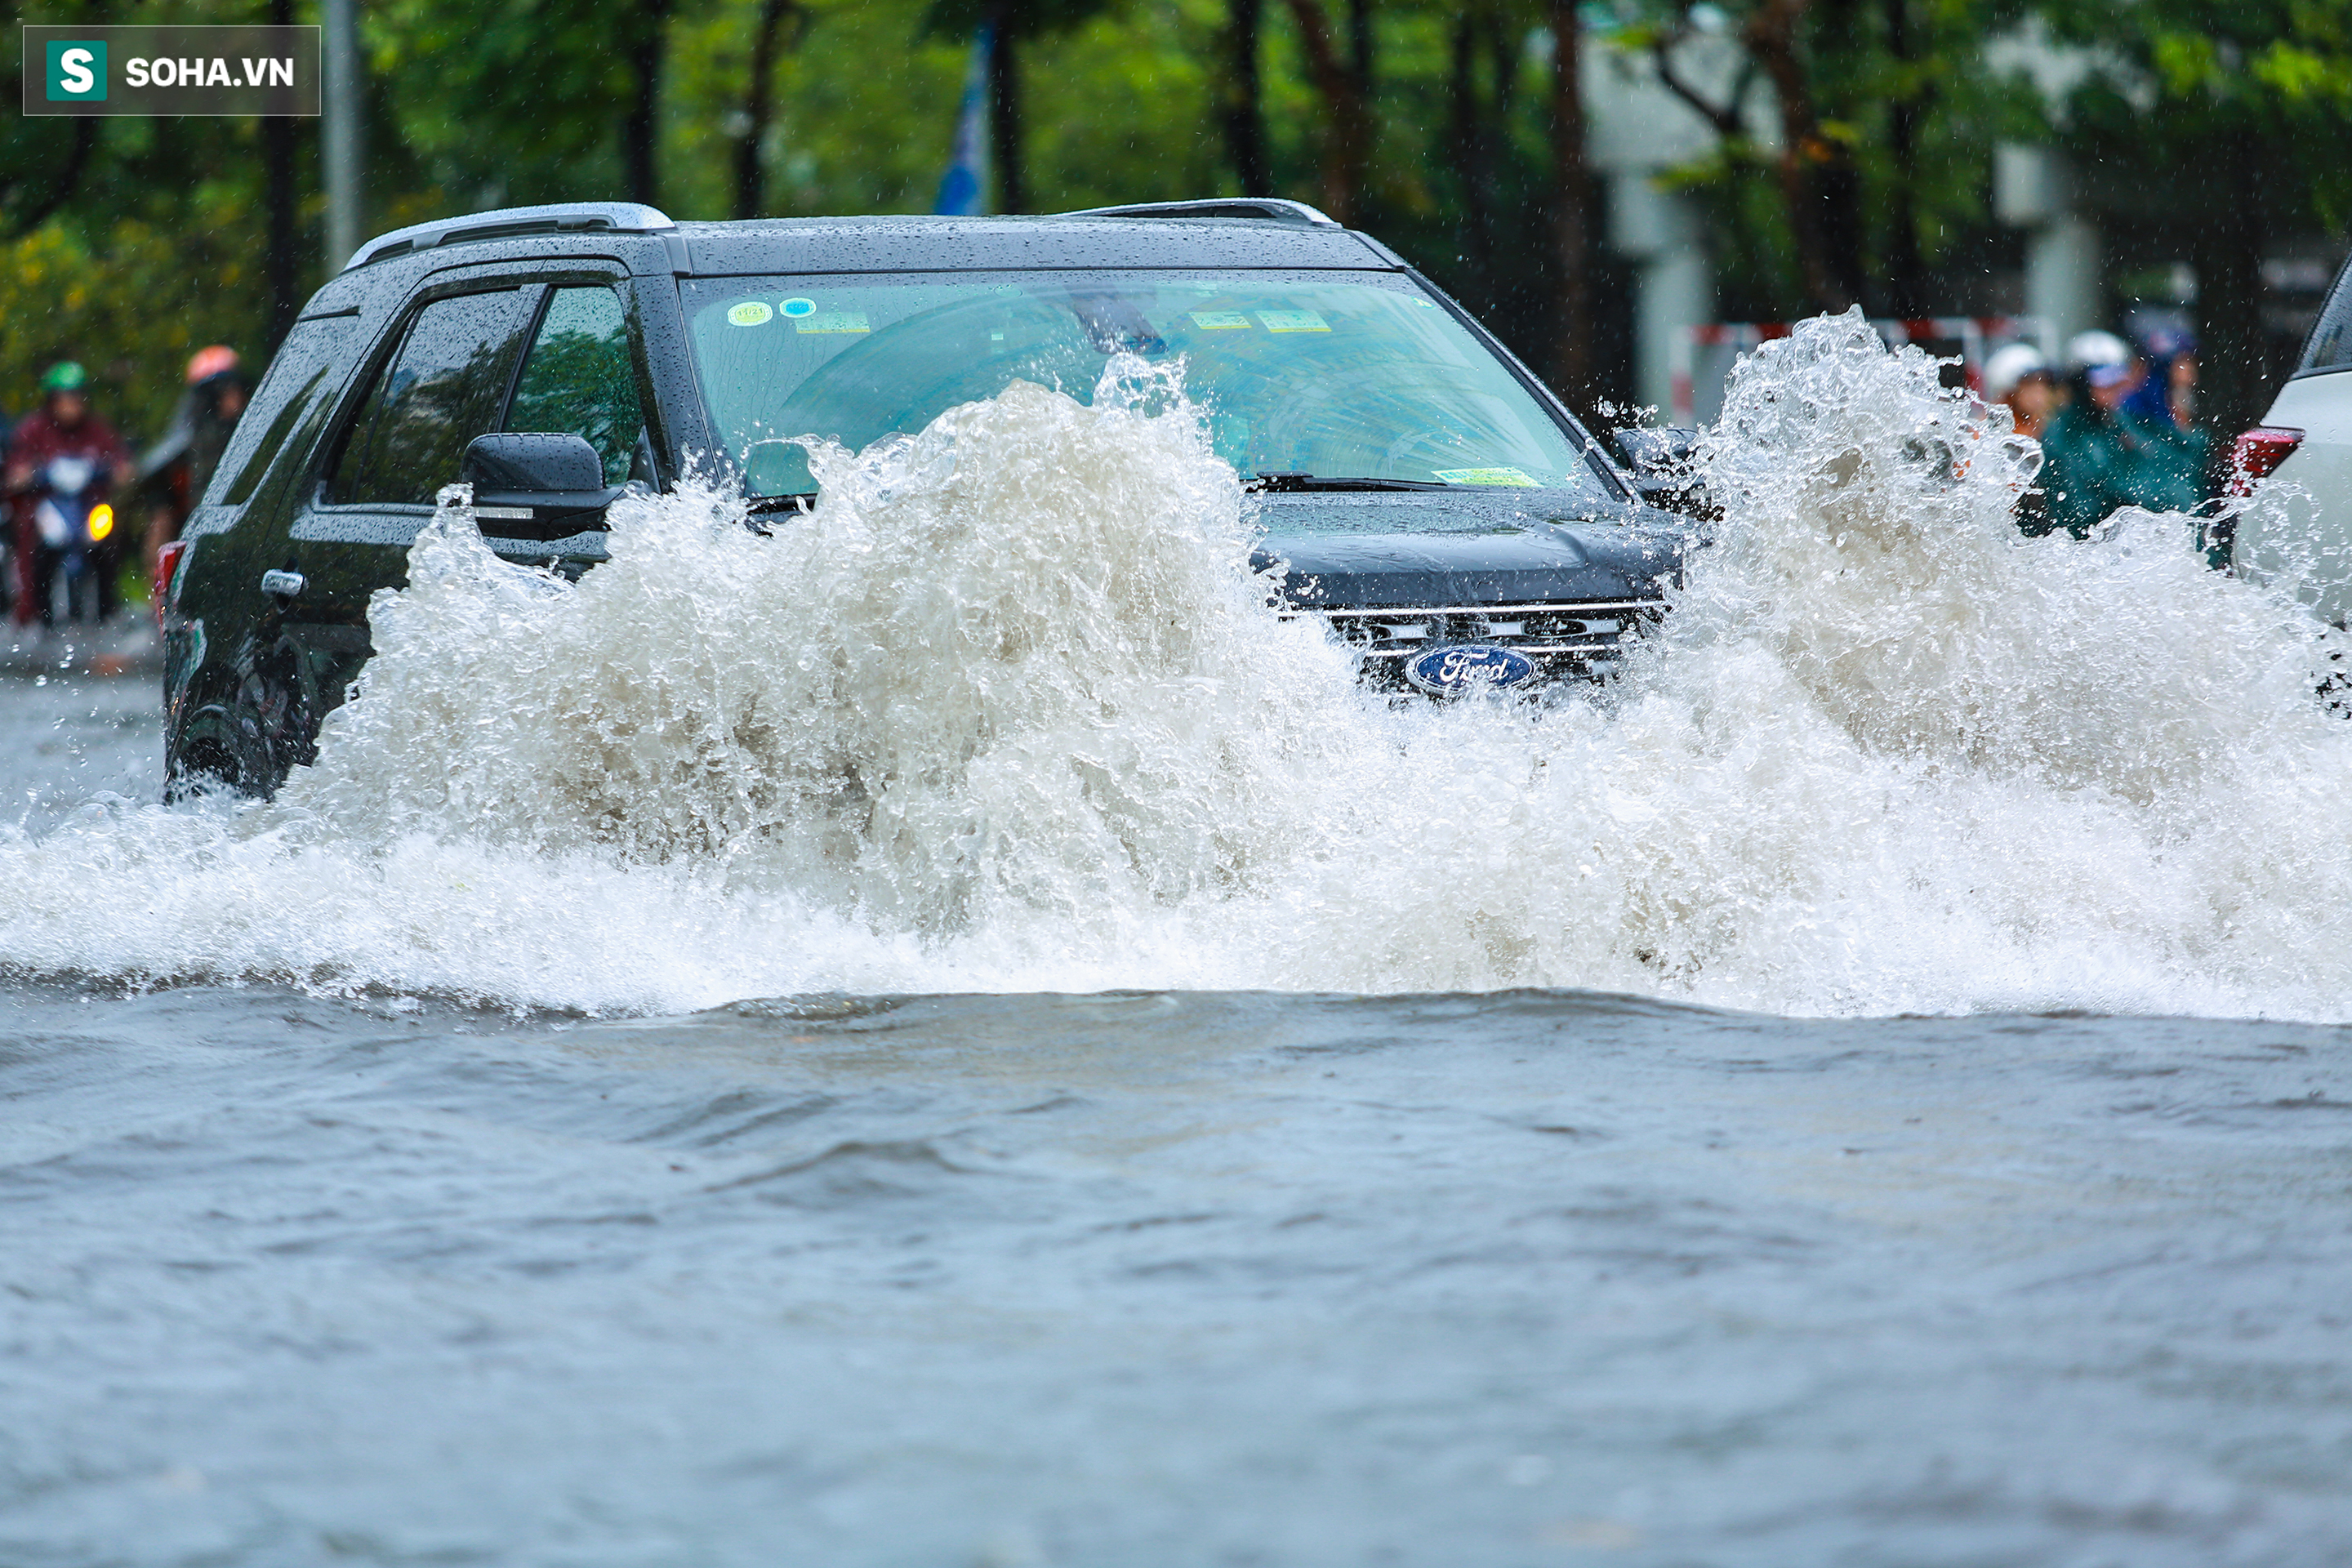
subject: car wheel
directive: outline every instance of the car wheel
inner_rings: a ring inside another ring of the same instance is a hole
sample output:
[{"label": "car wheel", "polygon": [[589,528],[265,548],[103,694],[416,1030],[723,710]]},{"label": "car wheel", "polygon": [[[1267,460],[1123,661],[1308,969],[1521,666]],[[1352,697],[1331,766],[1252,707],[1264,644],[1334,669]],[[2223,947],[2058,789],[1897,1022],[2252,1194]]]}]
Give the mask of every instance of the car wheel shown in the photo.
[{"label": "car wheel", "polygon": [[238,727],[227,706],[213,703],[192,709],[166,746],[164,801],[171,804],[225,791],[245,794],[256,793],[246,782],[250,773],[238,739]]},{"label": "car wheel", "polygon": [[283,642],[267,655],[240,662],[235,687],[224,699],[193,705],[166,751],[166,800],[185,799],[224,788],[263,800],[272,797],[292,767],[314,761],[316,723],[298,675],[299,655]]}]

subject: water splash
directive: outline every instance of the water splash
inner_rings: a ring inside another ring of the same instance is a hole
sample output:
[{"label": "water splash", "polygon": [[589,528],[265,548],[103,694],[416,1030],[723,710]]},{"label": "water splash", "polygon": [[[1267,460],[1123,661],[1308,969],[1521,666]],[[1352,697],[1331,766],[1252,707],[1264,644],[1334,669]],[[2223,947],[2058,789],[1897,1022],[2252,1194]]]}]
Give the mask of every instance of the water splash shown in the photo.
[{"label": "water splash", "polygon": [[2206,572],[2179,518],[2125,517],[2100,541],[2023,540],[2008,512],[2037,455],[1912,351],[1892,355],[1853,317],[1809,322],[1737,372],[1702,458],[1726,515],[1658,635],[1615,689],[1549,705],[1387,705],[1359,689],[1344,652],[1265,611],[1240,489],[1173,388],[1122,365],[1089,405],[1026,385],[859,454],[818,446],[816,508],[746,531],[739,503],[706,489],[615,507],[611,562],[572,585],[497,561],[460,512],[419,539],[409,587],[372,608],[378,658],[322,735],[320,761],[265,808],[97,809],[44,839],[0,846],[0,964],[132,978],[268,977],[593,1009],[668,1008],[791,991],[1226,986],[1398,990],[1588,984],[1799,1013],[2065,1006],[2352,1016],[2346,854],[2325,813],[2352,782],[2352,735],[2313,698],[2326,642],[2291,599]]}]

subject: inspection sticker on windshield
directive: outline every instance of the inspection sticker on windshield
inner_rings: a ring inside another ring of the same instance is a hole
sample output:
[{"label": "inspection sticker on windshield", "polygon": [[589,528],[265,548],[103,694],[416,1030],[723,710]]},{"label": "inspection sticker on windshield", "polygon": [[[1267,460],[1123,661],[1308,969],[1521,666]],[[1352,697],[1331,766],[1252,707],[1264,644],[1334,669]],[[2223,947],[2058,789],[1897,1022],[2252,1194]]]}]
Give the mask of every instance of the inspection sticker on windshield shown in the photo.
[{"label": "inspection sticker on windshield", "polygon": [[1198,328],[1208,331],[1248,329],[1253,325],[1248,314],[1239,311],[1213,311],[1195,310],[1188,313]]},{"label": "inspection sticker on windshield", "polygon": [[866,333],[870,331],[866,315],[861,311],[828,311],[811,314],[795,320],[795,331],[800,334]]},{"label": "inspection sticker on windshield", "polygon": [[803,296],[782,300],[779,308],[784,316],[797,320],[814,315],[818,308],[814,300]]},{"label": "inspection sticker on windshield", "polygon": [[1536,487],[1538,481],[1516,468],[1499,467],[1433,471],[1433,476],[1437,480],[1451,484],[1491,486]]},{"label": "inspection sticker on windshield", "polygon": [[758,326],[766,323],[772,318],[773,312],[769,305],[761,300],[746,300],[733,305],[727,311],[726,318],[731,325],[741,327]]},{"label": "inspection sticker on windshield", "polygon": [[1258,314],[1266,330],[1273,332],[1312,331],[1329,331],[1329,327],[1319,314],[1309,310],[1260,310]]}]

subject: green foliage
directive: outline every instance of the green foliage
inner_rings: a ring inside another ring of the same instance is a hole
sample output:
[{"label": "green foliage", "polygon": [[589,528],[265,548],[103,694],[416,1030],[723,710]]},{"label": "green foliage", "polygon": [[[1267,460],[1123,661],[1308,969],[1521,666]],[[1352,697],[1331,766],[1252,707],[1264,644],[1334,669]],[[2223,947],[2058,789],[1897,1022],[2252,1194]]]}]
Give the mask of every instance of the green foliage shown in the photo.
[{"label": "green foliage", "polygon": [[[2352,117],[2352,0],[2141,0],[2124,5],[2090,0],[2048,0],[2042,10],[2053,39],[2086,49],[2086,78],[2060,107],[2053,134],[2087,162],[2172,170],[2172,180],[2205,187],[2204,199],[2264,203],[2273,219],[2313,214],[2331,230],[2352,219],[2352,166],[2341,156],[2345,132]],[[2261,143],[2259,190],[2220,187],[2209,154],[2230,138],[2252,138]]]},{"label": "green foliage", "polygon": [[[2047,133],[2047,122],[2031,89],[1987,68],[1985,44],[2022,21],[2028,8],[2015,0],[1906,0],[1900,36],[1887,0],[1815,0],[1801,12],[1795,46],[1811,89],[1821,142],[1808,163],[1848,170],[1856,188],[1861,274],[1867,283],[1887,279],[1897,268],[1900,237],[1906,233],[1928,275],[1969,267],[1988,235],[1990,149],[1996,140],[2036,140]],[[1780,184],[1778,138],[1751,135],[1748,128],[1774,124],[1769,84],[1751,62],[1733,99],[1716,107],[1742,116],[1742,128],[1668,176],[1668,184],[1698,198],[1708,212],[1723,267],[1724,316],[1773,319],[1808,313],[1788,201]],[[1642,55],[1702,30],[1704,21],[1740,37],[1769,0],[1706,5],[1691,0],[1639,0],[1622,6],[1611,43],[1627,53]],[[1899,146],[1896,119],[1907,110],[1912,141],[1906,157]],[[1865,286],[1864,302],[1878,310],[1893,304]]]},{"label": "green foliage", "polygon": [[[2352,167],[2338,153],[2352,108],[2352,0],[1907,0],[1908,44],[1890,36],[1888,0],[1811,0],[1796,41],[1816,110],[1820,155],[1849,173],[1863,273],[1884,279],[1907,231],[1924,267],[1943,279],[1979,272],[2002,237],[1987,213],[1993,141],[2053,139],[2147,199],[2252,202],[2274,228],[2340,227],[2352,215]],[[739,153],[751,121],[751,39],[775,0],[373,0],[360,9],[369,72],[370,228],[503,203],[614,196],[624,179],[619,128],[637,83],[646,28],[659,28],[658,199],[682,218],[733,216]],[[92,367],[100,403],[136,438],[161,430],[187,353],[215,340],[254,353],[264,327],[261,145],[250,120],[73,121],[14,115],[0,138],[0,408],[21,411],[43,363],[69,353]],[[1546,224],[1552,179],[1546,5],[1539,0],[1372,0],[1373,127],[1364,220],[1527,349],[1546,342],[1553,308]],[[1021,37],[1029,202],[1038,210],[1235,192],[1221,115],[1229,102],[1228,0],[1022,0],[1011,12]],[[978,0],[790,0],[758,153],[763,211],[782,216],[928,209],[948,155]],[[1802,302],[1775,145],[1739,132],[1673,176],[1707,204],[1727,314],[1784,316]],[[1262,120],[1276,193],[1316,201],[1326,106],[1310,84],[1288,4],[1262,0]],[[2029,20],[2087,53],[2082,84],[2054,107],[1987,67],[1986,41]],[[1640,53],[1704,18],[1689,0],[1614,0],[1585,5],[1589,47]],[[45,16],[97,21],[264,21],[267,0],[60,0]],[[304,282],[324,279],[314,123],[296,135]],[[2257,150],[2260,191],[2229,192],[2201,160],[2217,139]],[[1713,14],[1736,33],[1764,0],[1718,0]],[[1896,109],[1907,106],[1913,143],[1906,158],[1895,146]],[[1770,121],[1761,79],[1750,73],[1749,119]],[[1318,0],[1341,35],[1349,0]],[[1614,300],[1604,252],[1596,289]]]},{"label": "green foliage", "polygon": [[393,141],[437,195],[444,210],[551,201],[614,193],[621,177],[612,125],[633,87],[633,75],[614,35],[616,6],[583,0],[509,0],[488,6],[457,0],[381,0],[360,8],[369,66],[381,83]]},{"label": "green foliage", "polygon": [[2201,364],[2200,410],[2217,431],[2226,435],[2257,419],[2294,353],[2294,338],[2266,321],[2259,263],[2277,237],[2305,235],[2317,224],[2336,232],[2352,215],[2352,173],[2342,155],[2346,123],[2352,116],[2352,0],[2141,0],[2121,6],[2084,0],[2045,0],[2042,13],[2054,38],[2082,47],[2087,70],[2053,118],[2053,133],[2118,211],[2178,225],[2199,282],[2195,310]]},{"label": "green foliage", "polygon": [[[77,121],[11,114],[0,142],[0,412],[18,416],[34,403],[39,371],[56,358],[77,357],[91,370],[95,405],[134,440],[161,434],[181,393],[183,367],[194,349],[220,341],[251,354],[257,349],[263,323],[260,232],[263,188],[257,121],[235,119]],[[146,5],[89,5],[44,12],[45,20],[247,23],[267,20],[265,5],[160,1]],[[68,199],[45,217],[36,217],[71,167],[79,126],[89,126],[89,145]],[[5,69],[16,79],[22,33],[5,29]],[[321,203],[314,195],[305,201],[306,216],[314,221]]]},{"label": "green foliage", "polygon": [[[919,37],[922,0],[812,0],[798,45],[777,64],[774,120],[762,148],[767,211],[778,215],[928,210],[941,174],[960,98],[968,40]],[[748,95],[748,52],[758,0],[729,0],[674,23],[670,95],[665,128],[664,203],[680,216],[730,216],[736,127]],[[1033,119],[1042,119],[1048,71],[1033,69]]]},{"label": "green foliage", "polygon": [[54,221],[11,243],[0,256],[0,318],[9,328],[0,338],[0,410],[21,416],[36,399],[35,385],[42,368],[58,358],[78,357],[93,374],[92,395],[101,413],[133,436],[160,434],[180,393],[183,367],[195,349],[218,341],[252,349],[262,322],[257,259],[236,241],[257,204],[231,190],[187,205],[182,223],[131,216],[90,225]]}]

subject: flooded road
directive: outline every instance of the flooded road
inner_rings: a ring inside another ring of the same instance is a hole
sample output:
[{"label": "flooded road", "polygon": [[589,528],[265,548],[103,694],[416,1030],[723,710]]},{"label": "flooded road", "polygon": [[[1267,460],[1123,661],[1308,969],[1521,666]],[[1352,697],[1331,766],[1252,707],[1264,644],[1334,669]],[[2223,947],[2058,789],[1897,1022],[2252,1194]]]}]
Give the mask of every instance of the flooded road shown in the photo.
[{"label": "flooded road", "polygon": [[151,801],[160,797],[163,781],[159,674],[152,635],[145,626],[114,626],[100,638],[42,643],[0,624],[0,822],[39,837],[82,807],[113,799]]},{"label": "flooded road", "polygon": [[2327,639],[2289,604],[2203,570],[2157,518],[2090,543],[2017,539],[1998,462],[1923,468],[1916,453],[1997,438],[1856,323],[1808,325],[1736,385],[1713,462],[1727,527],[1623,682],[1540,704],[1389,705],[1359,690],[1345,653],[1254,600],[1238,487],[1174,421],[1035,394],[971,408],[888,450],[816,454],[825,498],[796,528],[761,539],[708,493],[615,510],[612,563],[568,586],[496,562],[460,514],[434,526],[371,621],[380,657],[275,803],[161,807],[152,674],[34,665],[0,671],[0,1563],[96,1564],[1131,1564],[2317,1565],[2342,1563],[2352,1519],[2352,854],[2331,826],[2352,784],[2352,738],[2313,696]]},{"label": "flooded road", "polygon": [[1573,992],[1370,999],[1223,994],[802,999],[620,1022],[559,1021],[203,987],[128,997],[21,986],[5,1004],[6,1163],[0,1183],[8,1372],[0,1404],[0,1558],[14,1563],[2328,1563],[2352,1531],[2352,1082],[2337,1028],[2074,1017],[1791,1023]]}]

